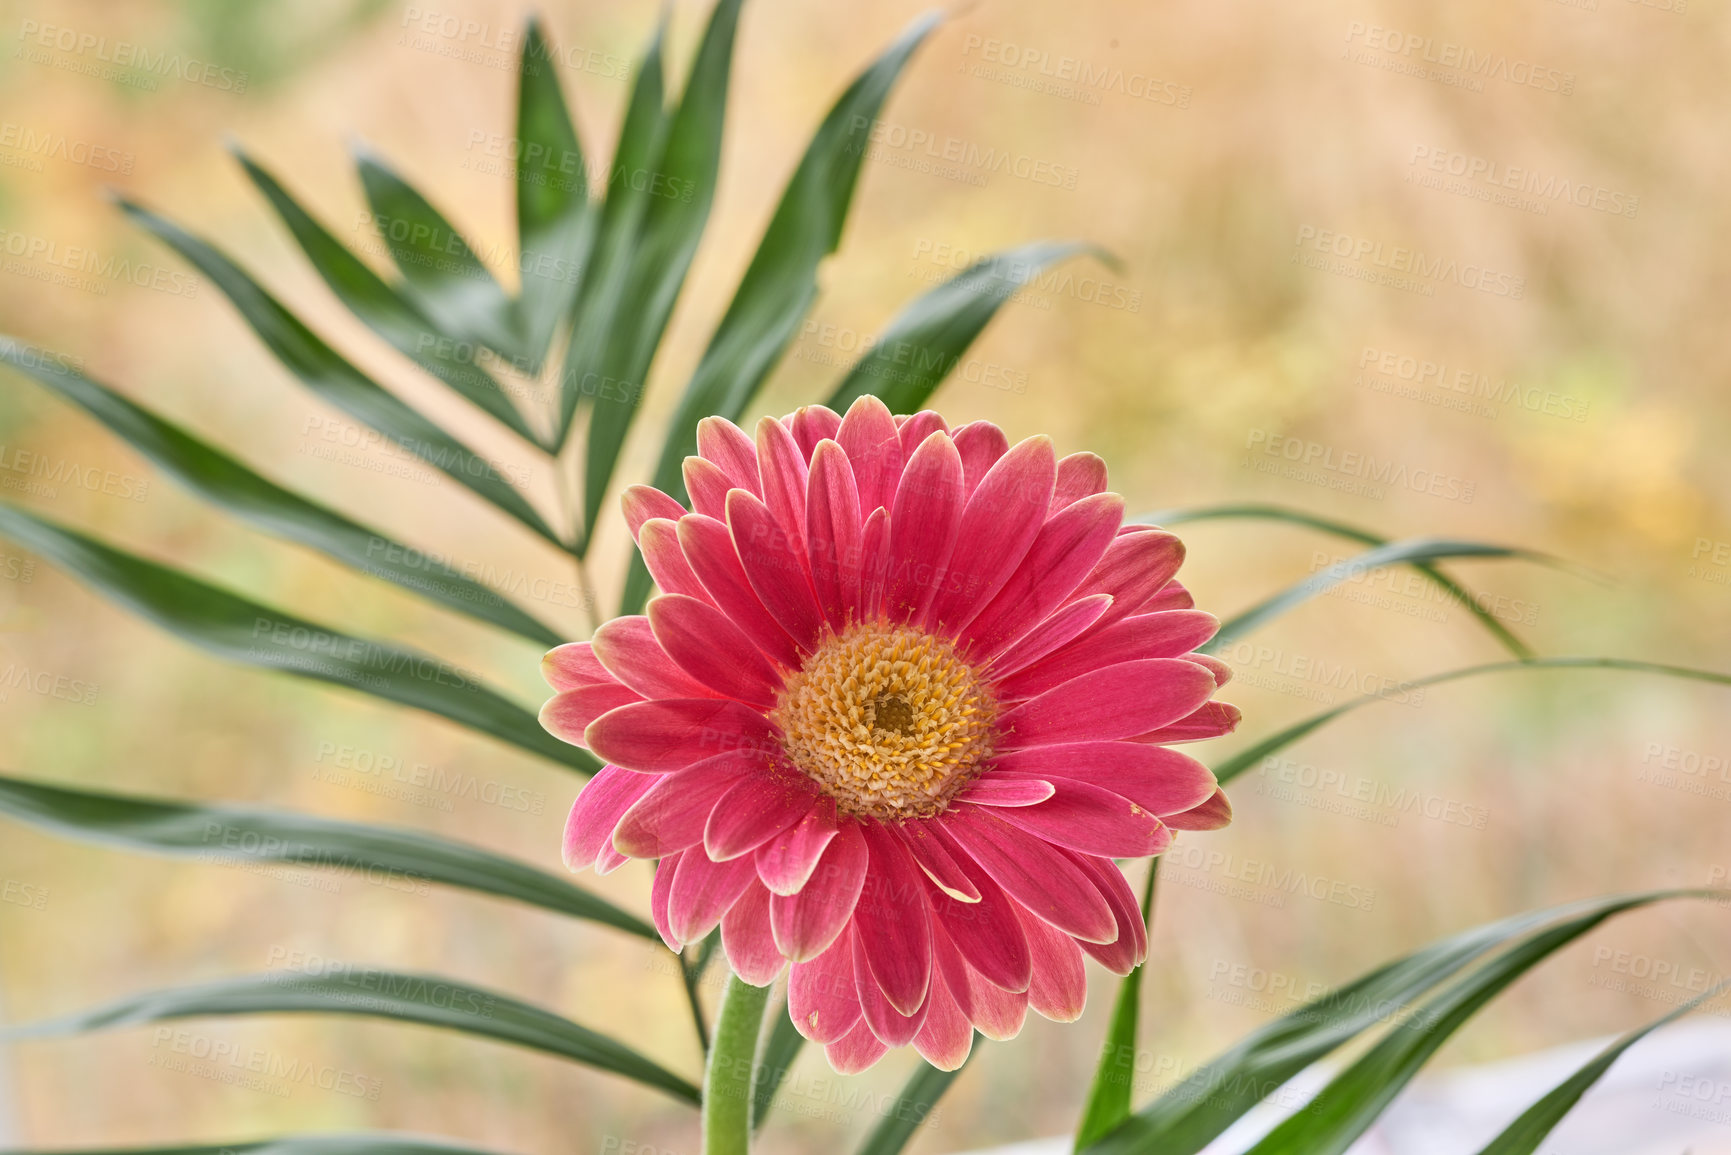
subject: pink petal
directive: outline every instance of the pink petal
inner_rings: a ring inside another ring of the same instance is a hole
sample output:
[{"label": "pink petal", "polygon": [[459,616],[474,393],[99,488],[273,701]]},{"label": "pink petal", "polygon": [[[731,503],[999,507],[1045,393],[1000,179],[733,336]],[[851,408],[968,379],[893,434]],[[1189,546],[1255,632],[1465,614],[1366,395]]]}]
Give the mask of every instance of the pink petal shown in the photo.
[{"label": "pink petal", "polygon": [[943,581],[955,545],[963,507],[962,465],[953,442],[947,435],[937,434],[920,443],[910,457],[901,479],[890,519],[890,563],[883,606],[883,613],[894,623],[918,622]]},{"label": "pink petal", "polygon": [[670,929],[676,939],[687,944],[701,939],[717,926],[725,913],[755,882],[755,870],[750,858],[742,858],[720,863],[711,862],[702,851],[694,848],[681,854],[679,866],[669,895],[668,918]]},{"label": "pink petal", "polygon": [[769,927],[769,892],[754,882],[723,916],[721,922],[722,947],[733,973],[750,985],[762,987],[772,984],[786,965],[786,961],[777,949]]},{"label": "pink petal", "polygon": [[1086,1003],[1086,977],[1082,951],[1075,941],[1053,929],[1032,915],[1020,914],[1020,921],[1028,941],[1032,963],[1028,994],[1030,1007],[1047,1019],[1058,1022],[1073,1022],[1080,1018]]},{"label": "pink petal", "polygon": [[806,505],[806,540],[814,590],[832,628],[839,631],[859,618],[862,524],[854,472],[843,448],[831,439],[819,442],[811,457]]},{"label": "pink petal", "polygon": [[597,857],[596,864],[596,871],[598,875],[608,875],[631,860],[628,856],[621,854],[615,847],[608,846],[602,848]]},{"label": "pink petal", "polygon": [[903,841],[915,863],[932,883],[948,898],[965,903],[980,902],[981,891],[938,836],[922,822],[907,822],[891,829]]},{"label": "pink petal", "polygon": [[1226,663],[1210,655],[1195,653],[1187,653],[1183,655],[1186,660],[1201,665],[1211,673],[1215,679],[1217,688],[1225,686],[1231,679],[1234,673],[1233,668]]},{"label": "pink petal", "polygon": [[682,855],[677,852],[656,862],[651,895],[651,909],[653,922],[664,943],[674,952],[679,952],[683,945],[673,935],[668,922],[668,902],[678,863]]},{"label": "pink petal", "polygon": [[656,776],[638,774],[616,766],[604,766],[581,790],[568,816],[563,837],[562,855],[565,866],[574,871],[580,871],[594,865],[603,847],[611,846],[613,831],[621,816],[656,783]]},{"label": "pink petal", "polygon": [[855,475],[861,511],[866,516],[879,507],[891,508],[904,461],[896,425],[883,402],[874,396],[867,395],[856,399],[842,420],[836,439],[846,452]]},{"label": "pink petal", "polygon": [[1082,452],[1070,455],[1058,461],[1057,482],[1051,500],[1051,511],[1055,512],[1086,497],[1104,492],[1108,482],[1106,466],[1102,459],[1091,453]]},{"label": "pink petal", "polygon": [[851,934],[844,933],[826,950],[809,961],[795,962],[791,969],[788,990],[789,1017],[801,1035],[811,1041],[826,1044],[840,1040],[860,1022],[861,1012],[854,981]]},{"label": "pink petal", "polygon": [[855,981],[863,1018],[873,1034],[889,1047],[907,1046],[918,1032],[925,1018],[926,1002],[906,1015],[892,1006],[872,971],[863,946],[862,935],[857,932],[852,936]]},{"label": "pink petal", "polygon": [[865,620],[875,620],[881,612],[887,579],[890,549],[890,529],[888,511],[880,507],[868,517],[862,530],[861,547],[861,590],[858,615]]},{"label": "pink petal", "polygon": [[1166,586],[1180,567],[1185,555],[1183,543],[1175,535],[1149,527],[1134,527],[1137,532],[1121,533],[1114,540],[1099,564],[1079,588],[1080,593],[1108,593],[1114,597],[1114,607],[1105,620],[1110,622],[1136,613]]},{"label": "pink petal", "polygon": [[963,463],[965,493],[972,494],[988,471],[1011,447],[1002,429],[990,422],[979,419],[954,430],[953,438]]},{"label": "pink petal", "polygon": [[1219,829],[1229,825],[1232,819],[1232,809],[1229,801],[1223,790],[1217,789],[1206,801],[1189,810],[1166,818],[1167,824],[1177,830],[1205,831]]},{"label": "pink petal", "polygon": [[654,786],[625,811],[612,832],[611,844],[619,853],[637,858],[657,858],[681,851],[702,841],[705,826],[717,802],[745,776],[757,773],[761,769],[750,755],[724,754],[656,778]]},{"label": "pink petal", "polygon": [[628,487],[622,495],[621,501],[625,518],[634,540],[638,537],[643,525],[652,518],[666,518],[676,521],[687,513],[686,509],[670,496],[650,486],[637,484]]},{"label": "pink petal", "polygon": [[602,715],[620,706],[644,700],[626,686],[611,682],[586,686],[560,692],[544,703],[539,713],[539,722],[545,730],[564,741],[579,746],[586,745],[585,733],[589,724]]},{"label": "pink petal", "polygon": [[967,863],[974,869],[980,901],[966,904],[941,896],[933,896],[931,901],[935,922],[940,925],[952,946],[984,980],[993,985],[1012,992],[1026,991],[1031,975],[1031,964],[1027,941],[1015,912],[1018,905],[971,860]]},{"label": "pink petal", "polygon": [[679,523],[679,535],[683,549],[693,569],[716,604],[752,641],[762,653],[785,668],[796,670],[801,666],[801,656],[792,639],[770,614],[750,584],[738,557],[731,533],[723,522],[702,515],[690,515]]},{"label": "pink petal", "polygon": [[1146,960],[1148,944],[1144,919],[1136,897],[1118,867],[1109,860],[1082,855],[1072,855],[1072,862],[1091,876],[1099,891],[1111,907],[1119,932],[1117,939],[1108,945],[1080,941],[1080,947],[1114,974],[1125,975]]},{"label": "pink petal", "polygon": [[998,721],[1005,748],[1083,741],[1126,738],[1165,726],[1185,717],[1209,699],[1215,688],[1213,677],[1200,666],[1178,659],[1147,659],[1091,670],[1010,709]]},{"label": "pink petal", "polygon": [[1215,633],[1219,621],[1211,614],[1188,610],[1139,615],[1110,623],[1110,613],[1101,625],[1018,674],[1001,678],[998,685],[1002,698],[1032,697],[1091,670],[1138,659],[1173,658],[1187,654]]},{"label": "pink petal", "polygon": [[813,810],[818,794],[808,778],[796,774],[762,771],[750,775],[730,789],[717,803],[709,818],[704,834],[705,850],[714,861],[723,861],[747,854],[797,823]]},{"label": "pink petal", "polygon": [[807,483],[807,462],[790,431],[777,420],[765,416],[757,425],[757,451],[763,500],[775,522],[787,536],[794,552],[804,554],[805,507]]},{"label": "pink petal", "polygon": [[1018,1035],[1024,1021],[1028,1004],[1028,993],[1006,991],[985,980],[967,964],[939,926],[934,932],[934,962],[946,988],[966,1017],[980,1033],[995,1041],[1006,1041]]},{"label": "pink petal", "polygon": [[1155,814],[1108,790],[1081,782],[1057,779],[1052,782],[1056,792],[1049,800],[1033,806],[995,809],[991,812],[1003,821],[1049,842],[1087,854],[1107,857],[1140,858],[1162,853],[1171,843],[1172,834]]},{"label": "pink petal", "polygon": [[811,585],[802,541],[796,542],[779,525],[763,502],[736,488],[728,497],[728,524],[738,556],[749,583],[768,612],[807,653],[816,649],[827,626]]},{"label": "pink petal", "polygon": [[1035,778],[993,774],[986,774],[969,785],[957,796],[956,801],[991,807],[1008,808],[1028,807],[1044,802],[1053,797],[1055,790],[1053,784]]},{"label": "pink petal", "polygon": [[1189,715],[1170,725],[1133,737],[1136,742],[1157,743],[1173,743],[1207,739],[1230,733],[1236,729],[1241,719],[1241,714],[1237,706],[1211,700]]},{"label": "pink petal", "polygon": [[544,654],[541,666],[543,677],[554,690],[570,690],[590,685],[615,683],[616,680],[594,656],[589,641],[563,644]]},{"label": "pink petal", "polygon": [[756,448],[750,438],[738,427],[722,418],[711,416],[703,419],[698,423],[697,440],[699,454],[720,468],[729,480],[731,487],[746,489],[755,496],[762,497]]},{"label": "pink petal", "polygon": [[1059,609],[1013,643],[991,662],[991,668],[1001,684],[1013,674],[1073,641],[1088,630],[1111,606],[1111,598],[1107,595],[1094,595],[1072,601]]},{"label": "pink petal", "polygon": [[834,800],[819,796],[803,818],[756,848],[755,859],[760,881],[776,896],[796,895],[807,885],[825,850],[840,833]]},{"label": "pink petal", "polygon": [[1015,828],[991,812],[975,807],[957,807],[943,815],[937,824],[989,877],[1031,912],[1066,933],[1086,941],[1108,943],[1118,934],[1110,908],[1065,852]]},{"label": "pink petal", "polygon": [[682,471],[686,489],[691,499],[693,512],[719,520],[725,520],[725,504],[727,491],[735,486],[719,466],[700,456],[689,456],[684,459]]},{"label": "pink petal", "polygon": [[647,774],[675,770],[724,752],[736,751],[772,754],[779,748],[773,727],[762,715],[735,701],[705,697],[701,699],[666,699],[628,704],[610,711],[591,723],[585,732],[587,747],[604,759]]},{"label": "pink petal", "polygon": [[1122,515],[1123,501],[1118,495],[1101,494],[1070,505],[1046,521],[1028,552],[1007,583],[961,634],[971,652],[989,659],[1045,619],[1050,612],[1066,601],[1110,545]]},{"label": "pink petal", "polygon": [[907,416],[905,420],[898,419],[898,432],[903,459],[910,460],[916,450],[931,434],[939,432],[948,433],[948,425],[938,413],[932,410],[923,410],[915,414]]},{"label": "pink petal", "polygon": [[833,1069],[843,1075],[858,1074],[870,1068],[888,1051],[888,1047],[877,1038],[862,1019],[841,1039],[826,1046],[825,1051],[826,1057]]},{"label": "pink petal", "polygon": [[927,622],[954,634],[968,624],[1008,582],[1041,532],[1055,468],[1054,454],[1049,437],[1031,437],[999,457],[971,492],[959,522],[948,578],[932,603]]},{"label": "pink petal", "polygon": [[1145,613],[1178,609],[1189,609],[1194,607],[1194,599],[1180,583],[1172,580],[1147,602],[1139,608],[1138,612]]},{"label": "pink petal", "polygon": [[931,954],[929,916],[922,877],[905,847],[877,822],[865,822],[860,827],[869,851],[869,868],[865,887],[854,910],[857,945],[870,965],[870,974],[892,1007],[904,1015],[913,1015],[923,1003],[930,978]]},{"label": "pink petal", "polygon": [[814,958],[831,944],[851,920],[868,876],[869,854],[858,823],[850,820],[841,823],[837,836],[828,843],[808,881],[796,895],[771,897],[772,928],[783,955],[796,962]]},{"label": "pink petal", "polygon": [[705,601],[678,595],[666,595],[650,600],[645,612],[657,643],[677,666],[705,689],[765,710],[774,708],[783,678],[743,632],[721,611]]},{"label": "pink petal", "polygon": [[676,521],[655,517],[644,524],[639,536],[639,546],[647,568],[658,589],[665,593],[685,595],[708,603],[709,596],[689,566],[679,542]]},{"label": "pink petal", "polygon": [[817,445],[823,440],[836,438],[841,425],[841,417],[832,410],[822,405],[801,406],[795,413],[791,425],[791,432],[805,459],[810,461]]},{"label": "pink petal", "polygon": [[1116,741],[1048,745],[1004,752],[996,757],[992,775],[1027,775],[1050,782],[1064,780],[1090,784],[1117,793],[1156,815],[1166,816],[1189,810],[1207,800],[1217,787],[1214,774],[1206,765],[1177,751],[1136,742]]},{"label": "pink petal", "polygon": [[937,981],[928,997],[924,1021],[913,1041],[915,1048],[926,1061],[938,1069],[948,1071],[958,1070],[966,1061],[971,1050],[973,1027],[944,983]]},{"label": "pink petal", "polygon": [[592,642],[594,654],[618,680],[647,698],[718,697],[716,693],[680,668],[661,647],[646,616],[632,615],[609,620],[596,630]]}]

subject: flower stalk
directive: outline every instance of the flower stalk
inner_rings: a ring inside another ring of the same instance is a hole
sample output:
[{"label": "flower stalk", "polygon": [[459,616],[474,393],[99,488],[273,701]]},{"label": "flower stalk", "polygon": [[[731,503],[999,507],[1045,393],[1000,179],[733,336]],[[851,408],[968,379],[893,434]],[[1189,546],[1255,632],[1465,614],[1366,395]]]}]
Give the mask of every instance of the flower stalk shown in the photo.
[{"label": "flower stalk", "polygon": [[704,1082],[702,1114],[703,1155],[749,1155],[753,1076],[763,1017],[771,988],[753,986],[735,975],[730,978],[722,998],[714,1030]]}]

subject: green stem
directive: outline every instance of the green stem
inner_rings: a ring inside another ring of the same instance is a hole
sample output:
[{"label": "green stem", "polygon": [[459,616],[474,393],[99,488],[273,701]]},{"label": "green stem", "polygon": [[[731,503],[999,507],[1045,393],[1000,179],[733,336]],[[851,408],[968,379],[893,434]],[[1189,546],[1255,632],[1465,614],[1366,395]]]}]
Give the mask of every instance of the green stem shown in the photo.
[{"label": "green stem", "polygon": [[723,994],[711,1044],[703,1092],[703,1155],[748,1155],[750,1136],[751,1085],[762,1021],[771,988],[755,987],[732,975]]}]

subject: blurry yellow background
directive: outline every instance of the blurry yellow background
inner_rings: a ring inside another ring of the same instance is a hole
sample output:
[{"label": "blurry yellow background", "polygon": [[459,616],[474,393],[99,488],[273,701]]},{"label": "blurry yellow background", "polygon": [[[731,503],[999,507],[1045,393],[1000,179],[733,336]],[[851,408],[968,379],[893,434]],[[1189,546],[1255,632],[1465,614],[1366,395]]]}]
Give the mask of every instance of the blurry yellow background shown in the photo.
[{"label": "blurry yellow background", "polygon": [[[1731,668],[1730,345],[1722,316],[1731,269],[1725,13],[1684,0],[1412,4],[984,1],[960,7],[918,54],[887,108],[817,310],[749,417],[822,397],[861,339],[967,256],[1038,238],[1086,238],[1118,255],[1121,272],[1078,261],[1008,305],[934,403],[953,423],[981,417],[1105,456],[1133,511],[1238,500],[1296,505],[1397,537],[1432,534],[1523,544],[1585,563],[1604,583],[1508,562],[1453,567],[1535,648]],[[508,437],[406,367],[337,306],[223,148],[228,134],[255,152],[341,237],[378,260],[347,147],[364,140],[428,193],[511,286],[512,187],[484,142],[510,132],[520,3],[0,3],[0,330],[43,345],[282,480],[420,547],[515,574],[571,582],[568,564],[450,482],[379,449],[334,454],[327,411],[287,377],[208,282],[185,295],[184,266],[122,221],[100,194],[117,186],[225,246],[340,348],[488,452],[530,466]],[[1234,827],[1183,839],[1158,902],[1140,1069],[1144,1095],[1300,997],[1446,932],[1545,903],[1625,888],[1724,882],[1731,862],[1731,701],[1721,689],[1609,673],[1503,675],[1365,709],[1238,781]],[[15,774],[152,795],[242,801],[435,830],[558,869],[558,836],[578,778],[441,721],[206,658],[0,541],[0,668],[53,673],[87,702],[0,686],[0,766]],[[548,1005],[692,1075],[699,1067],[677,977],[641,942],[464,894],[404,895],[363,883],[170,861],[78,844],[0,822],[0,915],[0,997],[11,1022],[74,1010],[127,992],[278,966],[298,954],[448,974]],[[10,1049],[15,1142],[45,1146],[241,1139],[299,1129],[410,1128],[509,1151],[696,1151],[694,1115],[617,1078],[466,1037],[351,1018],[188,1023],[196,1036],[347,1072],[371,1094],[228,1086],[173,1070],[152,1027]],[[10,372],[0,388],[0,495],[324,623],[433,650],[538,704],[537,652],[212,513],[80,415]],[[718,201],[619,476],[647,473],[665,420],[808,137],[839,88],[920,11],[919,4],[750,0],[741,26]],[[1230,651],[1246,724],[1206,759],[1350,695],[1332,671],[1367,689],[1500,655],[1471,618],[1393,573],[1318,600]],[[1630,918],[1559,958],[1460,1036],[1441,1061],[1475,1061],[1627,1027],[1660,1014],[1675,991],[1620,992],[1640,958],[1719,976],[1731,970],[1723,910],[1677,908]],[[1087,1017],[981,1050],[912,1149],[930,1154],[1061,1131],[1073,1123],[1112,992],[1098,970]],[[636,1],[544,6],[591,166],[605,156],[657,4]],[[1223,617],[1349,551],[1346,544],[1264,522],[1191,525],[1185,583]],[[765,1152],[831,1152],[853,1143],[912,1064],[907,1054],[844,1086],[806,1053],[767,1135]],[[76,47],[85,34],[210,64],[201,84],[170,74],[149,87],[87,76],[106,49]],[[33,484],[18,452],[116,472],[128,496]],[[162,273],[55,284],[51,257],[73,246]],[[477,777],[500,802],[404,788],[420,766]],[[673,4],[673,72],[682,76],[708,5]],[[644,910],[650,872],[641,864],[584,884]],[[610,520],[595,570],[607,605],[617,597],[625,534]],[[1459,51],[1494,60],[1488,79],[1412,75]],[[564,591],[526,607],[580,637],[585,623]],[[1409,484],[1360,485],[1353,454],[1389,462]],[[1267,884],[1299,874],[1322,899]],[[1403,812],[1377,785],[1422,799]]]}]

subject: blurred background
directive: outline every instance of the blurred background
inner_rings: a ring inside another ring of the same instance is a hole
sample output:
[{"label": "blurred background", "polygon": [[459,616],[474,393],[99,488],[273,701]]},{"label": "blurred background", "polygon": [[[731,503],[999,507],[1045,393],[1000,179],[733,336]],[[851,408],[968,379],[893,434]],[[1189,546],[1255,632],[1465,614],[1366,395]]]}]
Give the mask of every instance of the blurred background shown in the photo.
[{"label": "blurred background", "polygon": [[[1296,506],[1394,537],[1441,535],[1527,545],[1589,566],[1598,580],[1507,561],[1452,566],[1503,622],[1545,654],[1601,654],[1731,668],[1731,345],[1721,316],[1731,279],[1726,13],[1682,0],[1250,3],[984,0],[952,10],[891,97],[817,308],[750,417],[818,399],[900,304],[979,254],[1036,238],[1086,238],[1114,252],[1121,270],[1075,261],[1008,304],[933,403],[953,423],[982,418],[1104,456],[1132,511],[1246,501]],[[587,628],[568,562],[412,458],[355,444],[355,428],[292,382],[213,288],[123,221],[102,194],[118,187],[222,244],[345,352],[494,455],[520,462],[545,509],[553,486],[505,436],[416,375],[334,303],[223,147],[242,141],[342,238],[384,269],[349,156],[364,142],[430,194],[507,285],[515,285],[511,169],[489,149],[512,132],[516,45],[530,6],[513,0],[0,2],[0,325],[243,456],[263,472],[422,547],[535,586],[524,605],[579,638]],[[1724,689],[1614,673],[1519,673],[1406,692],[1399,681],[1500,656],[1472,617],[1399,570],[1353,581],[1229,650],[1242,733],[1199,750],[1209,760],[1357,692],[1387,696],[1237,781],[1232,828],[1183,838],[1167,866],[1156,916],[1137,1088],[1146,1096],[1294,1002],[1442,934],[1534,906],[1620,889],[1725,882],[1731,856],[1731,717]],[[558,869],[558,836],[578,778],[439,720],[202,656],[0,541],[0,767],[46,780],[164,796],[252,802],[439,831]],[[699,1068],[677,974],[639,941],[464,894],[405,895],[355,879],[167,861],[71,842],[0,823],[0,1016],[35,1020],[130,992],[320,958],[447,973],[555,1008],[689,1074]],[[300,1129],[411,1128],[511,1151],[695,1152],[695,1115],[619,1079],[466,1037],[351,1018],[194,1021],[194,1035],[349,1074],[342,1087],[227,1084],[178,1069],[152,1027],[0,1050],[0,1112],[11,1144],[54,1146],[240,1139]],[[86,418],[10,372],[0,387],[0,496],[324,623],[433,650],[538,704],[538,652],[225,519],[178,490]],[[665,420],[811,132],[843,84],[921,10],[917,0],[842,5],[750,0],[741,27],[718,200],[619,476],[646,476]],[[1726,910],[1676,905],[1616,922],[1524,982],[1447,1048],[1441,1066],[1492,1060],[1644,1023],[1731,970]],[[932,1153],[1061,1132],[1071,1125],[1104,1030],[1111,990],[1100,971],[1082,1024],[1031,1023],[1015,1045],[984,1044],[912,1149]],[[607,155],[656,2],[543,4],[590,164]],[[1268,522],[1187,526],[1186,581],[1202,607],[1226,616],[1348,553],[1348,544]],[[911,1052],[843,1082],[808,1048],[767,1133],[765,1152],[830,1152],[853,1144],[912,1065]],[[604,606],[617,600],[627,537],[610,521],[594,568]],[[670,44],[681,76],[709,6],[675,0]],[[645,910],[647,866],[584,883]],[[114,66],[124,44],[186,62],[167,71]],[[70,466],[116,476],[98,491],[45,480]]]}]

